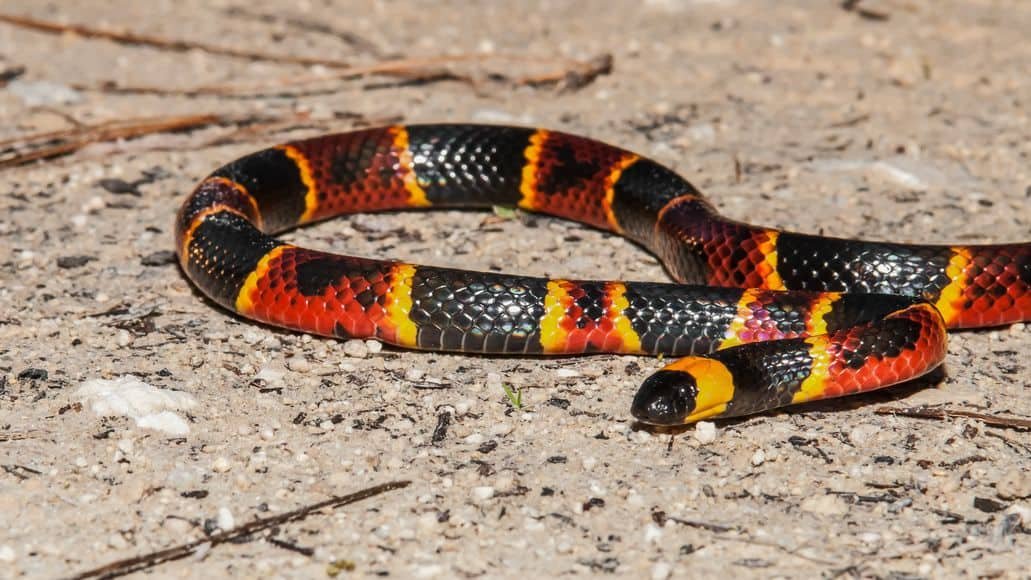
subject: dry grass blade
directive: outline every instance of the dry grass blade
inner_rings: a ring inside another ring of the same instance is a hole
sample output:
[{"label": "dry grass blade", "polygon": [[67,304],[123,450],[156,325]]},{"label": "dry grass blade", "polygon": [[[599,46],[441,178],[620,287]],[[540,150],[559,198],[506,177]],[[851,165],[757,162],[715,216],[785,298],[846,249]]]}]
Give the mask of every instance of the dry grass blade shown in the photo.
[{"label": "dry grass blade", "polygon": [[98,578],[115,578],[151,568],[162,563],[187,557],[203,545],[208,544],[212,547],[241,538],[291,522],[303,519],[321,510],[337,508],[371,498],[386,492],[402,489],[409,485],[410,481],[396,481],[371,487],[348,495],[335,497],[288,512],[267,518],[258,519],[229,530],[213,534],[204,538],[140,556],[121,560],[71,576],[75,580]]},{"label": "dry grass blade", "polygon": [[[412,82],[426,82],[448,80],[477,84],[474,76],[449,70],[449,65],[495,61],[512,62],[536,65],[546,64],[554,68],[550,72],[513,78],[497,73],[487,73],[492,79],[513,84],[539,87],[556,85],[568,90],[575,90],[590,84],[598,77],[612,71],[612,55],[603,55],[589,61],[536,58],[518,55],[492,54],[463,54],[422,58],[403,58],[339,69],[319,74],[297,74],[270,80],[265,79],[255,82],[235,81],[231,83],[183,88],[105,83],[98,86],[76,84],[72,87],[79,90],[121,94],[146,94],[168,96],[210,96],[252,98],[267,96],[294,96],[314,85],[373,76],[389,76]],[[339,87],[332,87],[321,92],[335,92]]]},{"label": "dry grass blade", "polygon": [[108,40],[122,44],[144,46],[170,51],[181,52],[200,50],[213,54],[245,59],[287,64],[318,65],[334,68],[348,67],[349,63],[330,59],[266,53],[232,48],[200,42],[171,39],[75,24],[62,24],[29,17],[0,13],[0,21],[19,27],[52,34],[72,34],[87,38]]},{"label": "dry grass blade", "polygon": [[883,415],[897,415],[915,418],[944,420],[956,417],[970,418],[980,421],[987,426],[1023,430],[1031,429],[1031,419],[993,415],[958,409],[923,407],[900,408],[882,407],[875,410],[875,413]]},{"label": "dry grass blade", "polygon": [[245,125],[257,119],[236,119],[225,116],[212,114],[193,115],[147,118],[108,122],[95,125],[85,125],[63,130],[35,134],[0,140],[0,169],[10,168],[37,160],[54,158],[72,153],[92,143],[104,142],[134,138],[156,133],[178,132],[213,125],[232,123]]},{"label": "dry grass blade", "polygon": [[213,54],[260,61],[311,66],[316,65],[338,70],[328,75],[298,76],[282,79],[275,85],[264,84],[259,87],[233,86],[203,86],[191,89],[167,89],[160,87],[121,87],[109,85],[100,89],[113,92],[143,94],[214,95],[228,95],[279,89],[288,84],[293,86],[334,79],[354,78],[371,75],[381,75],[433,80],[446,79],[468,80],[463,76],[447,71],[441,74],[440,66],[453,63],[490,60],[517,61],[540,64],[554,62],[560,66],[557,71],[515,79],[515,83],[536,86],[562,83],[568,88],[575,89],[590,83],[598,76],[610,72],[612,68],[612,56],[606,55],[587,61],[567,59],[544,59],[515,55],[491,54],[468,54],[415,59],[394,59],[368,65],[354,66],[347,62],[331,59],[257,52],[193,41],[177,40],[75,24],[64,24],[23,16],[0,13],[0,21],[16,26],[50,34],[73,34],[88,38],[103,39],[129,45],[139,45],[178,52],[201,50]]}]

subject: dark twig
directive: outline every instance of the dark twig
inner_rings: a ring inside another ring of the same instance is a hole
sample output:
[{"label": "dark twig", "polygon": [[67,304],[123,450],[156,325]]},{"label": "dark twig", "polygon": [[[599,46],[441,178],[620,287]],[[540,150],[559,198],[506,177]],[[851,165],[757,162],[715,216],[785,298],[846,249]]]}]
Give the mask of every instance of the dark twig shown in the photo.
[{"label": "dark twig", "polygon": [[13,138],[0,141],[0,169],[24,164],[35,160],[51,158],[69,154],[92,143],[139,137],[147,134],[188,130],[210,125],[225,123],[228,119],[220,115],[201,114],[183,116],[136,119],[98,124]]},{"label": "dark twig", "polygon": [[[546,59],[504,54],[462,54],[456,55],[386,60],[375,63],[342,68],[320,74],[297,74],[274,79],[263,79],[256,82],[235,82],[182,88],[174,88],[146,85],[125,85],[108,82],[97,85],[72,84],[72,88],[85,91],[98,91],[117,94],[142,94],[191,97],[200,96],[238,97],[273,96],[294,96],[304,90],[306,95],[314,91],[309,87],[335,81],[350,80],[373,76],[392,76],[411,84],[449,80],[474,84],[479,83],[474,76],[448,70],[448,66],[466,63],[481,63],[493,61],[538,64],[552,62]],[[509,83],[518,86],[558,86],[565,90],[576,90],[589,84],[599,76],[610,73],[612,69],[612,55],[604,55],[590,61],[559,59],[555,62],[558,68],[541,74],[518,77],[511,77],[501,74],[489,74],[492,80]],[[317,90],[314,94],[339,90],[332,88],[327,90]]]},{"label": "dark twig", "polygon": [[974,419],[980,421],[986,425],[994,427],[1024,430],[1031,429],[1031,419],[986,414],[958,409],[953,409],[922,407],[900,408],[882,407],[875,410],[875,414],[888,415],[897,415],[915,418],[945,420],[955,417],[962,417]]},{"label": "dark twig", "polygon": [[[347,62],[330,59],[256,52],[192,41],[170,39],[74,24],[63,24],[22,16],[0,13],[0,22],[51,34],[74,34],[87,38],[98,38],[129,45],[139,45],[177,52],[200,50],[213,54],[260,61],[311,66],[317,65],[336,70],[327,75],[294,75],[271,84],[265,83],[257,87],[231,83],[187,89],[167,89],[162,87],[103,85],[99,87],[76,87],[81,89],[140,94],[203,95],[234,95],[274,90],[281,91],[284,86],[296,86],[336,79],[354,78],[372,75],[383,75],[418,81],[448,79],[473,81],[469,77],[440,70],[443,65],[464,62],[478,62],[493,60],[536,63],[556,61],[560,66],[560,70],[515,79],[513,84],[534,86],[547,85],[560,85],[572,91],[589,84],[600,75],[607,74],[612,70],[612,55],[603,55],[589,61],[565,59],[544,59],[515,55],[491,54],[470,54],[411,59],[394,59],[368,65],[354,66]],[[501,79],[505,75],[494,75]]]},{"label": "dark twig", "polygon": [[875,21],[886,21],[890,19],[890,15],[887,13],[866,8],[860,6],[862,0],[845,0],[841,2],[841,6],[845,11],[852,12],[865,19]]},{"label": "dark twig", "polygon": [[26,135],[0,140],[0,169],[21,165],[37,160],[54,158],[70,154],[94,143],[131,139],[158,133],[172,133],[192,130],[215,125],[249,126],[271,121],[281,122],[285,119],[269,119],[250,116],[235,116],[211,114],[129,119],[101,123],[94,125],[84,125],[62,130]]},{"label": "dark twig", "polygon": [[342,61],[320,58],[263,53],[209,44],[201,42],[171,39],[75,24],[62,24],[24,16],[0,13],[0,22],[5,22],[11,25],[46,33],[62,35],[67,34],[74,34],[85,38],[109,40],[120,44],[144,46],[175,52],[185,52],[193,50],[202,50],[209,53],[238,58],[287,64],[312,65],[320,65],[333,68],[344,68],[351,65]]},{"label": "dark twig", "polygon": [[407,487],[411,481],[397,481],[371,487],[355,493],[336,497],[268,518],[258,519],[229,530],[216,533],[204,538],[147,554],[114,562],[73,576],[73,580],[92,578],[116,578],[153,567],[163,563],[188,557],[203,545],[208,544],[212,547],[237,540],[274,527],[306,518],[314,513],[327,508],[333,509],[367,499],[383,493]]}]

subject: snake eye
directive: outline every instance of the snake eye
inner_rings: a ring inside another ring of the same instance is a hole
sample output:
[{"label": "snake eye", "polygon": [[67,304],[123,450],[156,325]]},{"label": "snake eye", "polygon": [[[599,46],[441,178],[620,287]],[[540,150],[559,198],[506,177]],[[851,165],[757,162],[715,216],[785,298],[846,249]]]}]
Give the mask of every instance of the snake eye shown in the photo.
[{"label": "snake eye", "polygon": [[688,373],[677,371],[660,370],[645,380],[635,396],[631,408],[631,414],[640,421],[648,424],[664,426],[683,424],[695,407],[695,401],[698,391],[694,377]]}]

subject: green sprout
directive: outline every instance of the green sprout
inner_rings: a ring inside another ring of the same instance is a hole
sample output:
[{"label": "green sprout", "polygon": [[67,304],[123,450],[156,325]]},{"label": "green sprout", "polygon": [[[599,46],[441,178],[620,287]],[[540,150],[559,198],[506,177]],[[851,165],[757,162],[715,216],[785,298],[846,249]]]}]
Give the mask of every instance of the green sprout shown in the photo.
[{"label": "green sprout", "polygon": [[515,219],[519,216],[517,209],[513,207],[494,205],[492,208],[494,215],[500,218],[508,220]]},{"label": "green sprout", "polygon": [[511,387],[510,385],[502,383],[502,387],[508,400],[512,407],[517,410],[521,410],[523,406],[522,395],[521,389]]}]

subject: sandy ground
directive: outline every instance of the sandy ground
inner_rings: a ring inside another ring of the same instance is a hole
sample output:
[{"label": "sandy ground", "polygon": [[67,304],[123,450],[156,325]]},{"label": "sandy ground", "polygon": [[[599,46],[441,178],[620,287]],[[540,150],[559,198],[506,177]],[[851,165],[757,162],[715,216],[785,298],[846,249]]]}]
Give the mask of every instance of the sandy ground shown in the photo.
[{"label": "sandy ground", "polygon": [[[385,482],[407,480],[410,486],[223,544],[150,569],[157,577],[538,577],[542,576],[705,577],[720,573],[744,577],[1029,577],[1031,438],[1026,430],[993,427],[972,419],[924,420],[875,412],[924,405],[1031,418],[1031,328],[1024,326],[954,335],[944,378],[891,392],[716,424],[715,435],[691,428],[672,435],[640,428],[627,415],[634,388],[661,361],[617,356],[558,359],[485,358],[372,348],[277,331],[235,318],[199,297],[169,258],[173,213],[193,183],[222,162],[285,139],[382,122],[473,121],[542,125],[597,137],[647,154],[687,175],[730,216],[789,229],[905,241],[1012,241],[1030,238],[1031,3],[1023,1],[864,2],[848,11],[837,2],[689,1],[424,2],[118,1],[4,1],[1,12],[279,54],[308,55],[365,64],[392,58],[492,52],[533,56],[536,62],[493,62],[459,66],[473,81],[400,82],[389,78],[326,81],[298,96],[289,87],[233,96],[120,92],[103,86],[193,87],[267,85],[330,70],[36,32],[0,22],[0,140],[122,119],[203,113],[266,118],[248,131],[232,123],[93,146],[59,159],[0,171],[0,578],[68,576]],[[657,261],[627,242],[569,223],[539,217],[499,220],[480,214],[439,212],[346,218],[290,234],[296,243],[366,255],[542,275],[664,280]],[[176,412],[188,434],[173,435],[120,416],[102,418],[77,394],[83,381],[129,375],[195,402]],[[551,71],[559,58],[587,59],[612,53],[614,70],[582,88],[535,87],[494,80],[487,70],[513,77]],[[502,383],[522,392],[519,408],[503,393]]]}]

